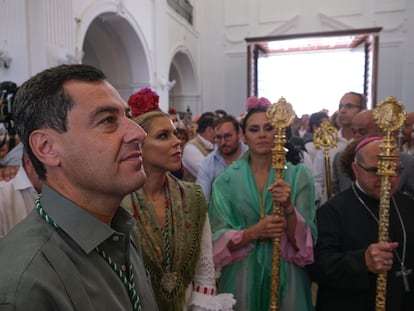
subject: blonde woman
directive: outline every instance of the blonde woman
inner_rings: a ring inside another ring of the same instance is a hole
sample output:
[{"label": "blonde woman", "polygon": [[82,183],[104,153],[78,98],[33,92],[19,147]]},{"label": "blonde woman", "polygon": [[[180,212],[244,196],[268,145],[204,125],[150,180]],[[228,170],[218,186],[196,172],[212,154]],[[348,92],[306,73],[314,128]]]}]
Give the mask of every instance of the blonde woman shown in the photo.
[{"label": "blonde woman", "polygon": [[[180,141],[176,136],[176,129],[168,114],[157,109],[158,96],[149,89],[144,89],[141,93],[134,94],[130,99],[129,103],[132,113],[138,116],[133,119],[148,133],[142,145],[142,156],[147,180],[143,188],[126,197],[123,202],[124,206],[132,210],[137,221],[136,227],[140,236],[145,266],[149,272],[159,308],[161,310],[231,310],[234,300],[230,294],[216,295],[215,281],[210,226],[207,215],[207,205],[200,187],[192,183],[184,182],[175,178],[170,172],[179,169],[181,164],[181,152]],[[156,101],[156,103],[148,104],[148,101]]]}]

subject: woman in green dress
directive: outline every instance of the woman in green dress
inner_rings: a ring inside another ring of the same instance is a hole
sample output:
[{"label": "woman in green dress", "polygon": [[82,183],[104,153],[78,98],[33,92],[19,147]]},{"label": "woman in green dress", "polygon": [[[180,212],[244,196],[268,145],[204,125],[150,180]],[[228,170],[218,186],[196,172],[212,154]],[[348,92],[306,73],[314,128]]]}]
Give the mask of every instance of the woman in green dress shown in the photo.
[{"label": "woman in green dress", "polygon": [[[283,173],[283,180],[274,181],[275,172],[272,166],[272,150],[275,130],[266,117],[266,109],[271,103],[264,99],[249,98],[250,108],[241,124],[245,141],[249,148],[242,158],[226,169],[214,182],[209,209],[209,217],[211,222],[214,245],[214,260],[221,273],[218,291],[233,293],[236,299],[236,310],[259,310],[268,311],[270,302],[272,264],[272,239],[281,236],[281,250],[278,299],[280,310],[299,311],[313,310],[311,296],[310,281],[304,267],[313,262],[313,245],[316,238],[314,185],[310,170],[299,162],[300,158],[293,148],[287,154],[287,165]],[[282,217],[272,215],[274,202],[279,202],[284,212]]]}]

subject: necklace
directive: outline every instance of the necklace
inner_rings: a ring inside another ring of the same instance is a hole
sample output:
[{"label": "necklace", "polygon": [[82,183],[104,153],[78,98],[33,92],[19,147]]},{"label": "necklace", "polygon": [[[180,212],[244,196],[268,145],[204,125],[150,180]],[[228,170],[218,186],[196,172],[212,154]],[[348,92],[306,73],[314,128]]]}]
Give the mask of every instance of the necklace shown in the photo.
[{"label": "necklace", "polygon": [[[410,288],[408,280],[408,275],[412,274],[412,269],[406,269],[405,264],[406,248],[406,244],[407,238],[406,233],[405,226],[398,207],[393,196],[391,199],[397,213],[402,230],[403,234],[403,245],[402,256],[400,257],[397,251],[394,249],[394,253],[396,257],[400,264],[401,270],[396,272],[396,277],[402,277],[405,291],[408,292],[410,291]],[[369,213],[378,224],[379,221],[375,214],[369,208],[363,200],[358,194],[355,188],[355,184],[353,182],[352,187],[353,191],[358,200]]]},{"label": "necklace", "polygon": [[[129,279],[127,276],[117,264],[113,261],[111,257],[97,247],[95,249],[100,256],[106,261],[118,276],[121,280],[127,289],[130,297],[131,302],[135,311],[141,311],[140,299],[137,293],[135,288],[135,284],[133,280],[134,276],[132,269],[132,264],[129,269],[130,273]],[[42,207],[40,202],[41,194],[39,194],[35,200],[35,206],[37,211],[42,218],[48,223],[52,225],[56,228],[60,228],[53,219],[47,215],[46,211]]]},{"label": "necklace", "polygon": [[[172,271],[172,265],[171,236],[173,236],[172,220],[173,216],[171,197],[169,188],[168,179],[166,179],[163,185],[165,201],[165,205],[164,228],[160,225],[158,221],[152,225],[160,229],[162,233],[163,251],[164,255],[160,254],[159,253],[159,257],[152,259],[155,261],[160,260],[159,270],[163,271],[162,272],[160,283],[162,289],[166,291],[170,294],[176,289],[179,281],[179,273]],[[146,197],[144,192],[143,197],[139,194],[137,196],[139,206],[146,206],[151,209],[156,210]],[[139,218],[139,213],[135,204],[133,200],[132,201],[134,212],[134,217]]]},{"label": "necklace", "polygon": [[171,255],[171,250],[170,235],[170,231],[172,231],[171,224],[173,216],[172,215],[172,211],[170,191],[167,179],[164,183],[165,207],[165,223],[163,235],[164,245],[164,263],[165,271],[161,279],[161,286],[169,293],[171,293],[177,285],[178,276],[178,272],[172,272]]}]

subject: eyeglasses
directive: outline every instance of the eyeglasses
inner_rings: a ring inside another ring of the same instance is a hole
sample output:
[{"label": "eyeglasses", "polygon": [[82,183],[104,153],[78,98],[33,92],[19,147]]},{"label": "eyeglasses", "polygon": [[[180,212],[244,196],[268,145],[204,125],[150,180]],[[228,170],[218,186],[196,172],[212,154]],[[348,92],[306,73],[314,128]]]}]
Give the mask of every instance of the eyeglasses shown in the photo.
[{"label": "eyeglasses", "polygon": [[368,132],[369,131],[365,128],[356,128],[358,129],[352,128],[352,131],[353,135],[356,135],[357,133],[362,136],[365,136]]},{"label": "eyeglasses", "polygon": [[[365,167],[358,163],[356,163],[358,166],[368,173],[376,175],[378,171],[378,167]],[[396,169],[396,172],[398,176],[403,172],[404,168],[400,166],[399,165]]]},{"label": "eyeglasses", "polygon": [[221,141],[223,138],[225,142],[229,142],[233,136],[233,134],[227,133],[228,134],[221,135],[217,135],[214,137],[214,141],[217,143],[221,142]]},{"label": "eyeglasses", "polygon": [[361,109],[361,106],[350,103],[345,103],[347,104],[341,104],[338,106],[338,110],[342,110],[340,109],[345,108],[346,110],[350,110],[356,108]]}]

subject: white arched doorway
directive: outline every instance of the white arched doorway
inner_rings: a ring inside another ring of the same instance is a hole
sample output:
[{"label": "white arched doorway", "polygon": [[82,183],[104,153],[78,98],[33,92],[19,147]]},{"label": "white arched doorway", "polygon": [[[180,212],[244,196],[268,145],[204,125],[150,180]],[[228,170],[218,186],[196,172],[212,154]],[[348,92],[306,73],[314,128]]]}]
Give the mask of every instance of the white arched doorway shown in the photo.
[{"label": "white arched doorway", "polygon": [[126,101],[131,94],[140,88],[150,86],[151,82],[149,63],[145,48],[138,35],[130,23],[122,16],[116,13],[110,12],[99,14],[94,18],[87,29],[83,43],[83,54],[82,63],[92,65],[100,69],[107,75],[108,79],[114,86]]},{"label": "white arched doorway", "polygon": [[173,82],[172,86],[169,92],[169,107],[174,108],[181,113],[185,112],[189,109],[193,116],[201,113],[200,102],[200,98],[197,80],[193,64],[188,54],[182,51],[177,51],[172,59],[169,72],[169,81]]}]

